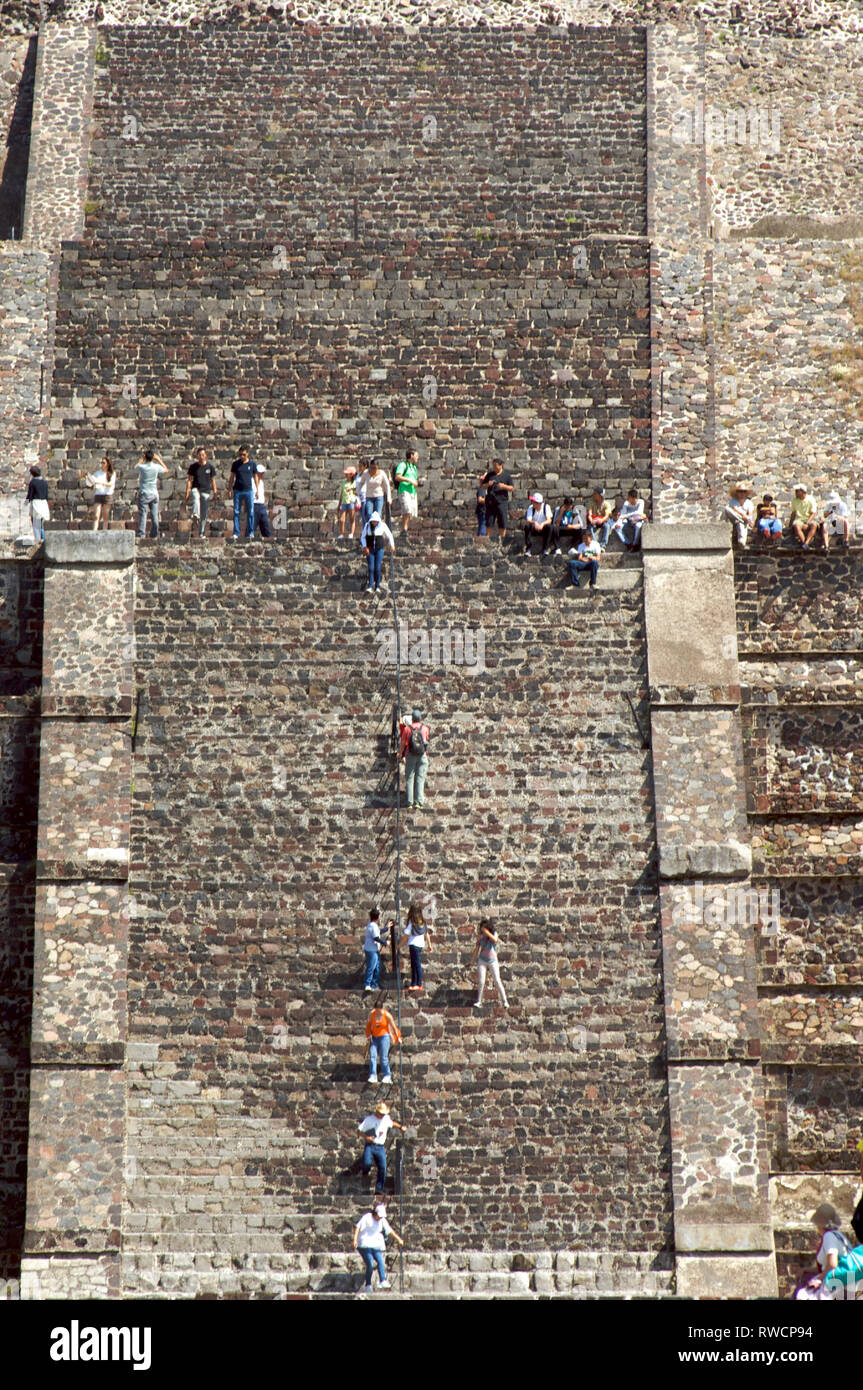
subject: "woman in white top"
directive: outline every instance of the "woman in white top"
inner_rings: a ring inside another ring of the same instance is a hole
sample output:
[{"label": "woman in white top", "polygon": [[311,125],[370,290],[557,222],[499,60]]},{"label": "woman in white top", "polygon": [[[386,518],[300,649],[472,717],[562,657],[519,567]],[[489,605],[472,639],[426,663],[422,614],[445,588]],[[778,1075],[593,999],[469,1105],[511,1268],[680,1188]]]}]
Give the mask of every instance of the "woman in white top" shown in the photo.
[{"label": "woman in white top", "polygon": [[367,460],[367,467],[358,479],[358,490],[363,497],[362,510],[362,521],[366,525],[374,511],[382,517],[384,513],[384,501],[391,506],[391,487],[388,475],[381,470],[376,460],[372,458]]},{"label": "woman in white top", "polygon": [[104,456],[101,461],[99,470],[93,475],[87,474],[84,479],[87,485],[94,488],[94,499],[95,517],[93,529],[98,530],[101,522],[102,529],[108,529],[110,514],[116,483],[116,473],[109,456]]},{"label": "woman in white top", "polygon": [[372,1293],[372,1283],[375,1265],[377,1266],[380,1289],[390,1289],[391,1285],[386,1276],[384,1254],[386,1246],[385,1237],[391,1234],[401,1247],[404,1243],[397,1232],[391,1227],[386,1218],[386,1208],[382,1200],[375,1199],[369,1211],[365,1213],[355,1227],[353,1235],[353,1249],[359,1252],[365,1268],[365,1284],[361,1292],[367,1294]]},{"label": "woman in white top", "polygon": [[426,935],[431,933],[431,929],[425,926],[421,905],[413,903],[409,906],[406,928],[403,935],[407,940],[411,965],[411,983],[406,992],[421,992],[423,988],[423,976],[422,953],[425,946]]},{"label": "woman in white top", "polygon": [[824,1281],[827,1274],[837,1266],[839,1258],[850,1250],[850,1244],[840,1229],[841,1221],[835,1208],[829,1203],[822,1203],[814,1212],[811,1219],[818,1233],[819,1241],[815,1257],[815,1268],[807,1271],[795,1291],[794,1298],[798,1300],[828,1300],[834,1297],[833,1291],[824,1288]]}]

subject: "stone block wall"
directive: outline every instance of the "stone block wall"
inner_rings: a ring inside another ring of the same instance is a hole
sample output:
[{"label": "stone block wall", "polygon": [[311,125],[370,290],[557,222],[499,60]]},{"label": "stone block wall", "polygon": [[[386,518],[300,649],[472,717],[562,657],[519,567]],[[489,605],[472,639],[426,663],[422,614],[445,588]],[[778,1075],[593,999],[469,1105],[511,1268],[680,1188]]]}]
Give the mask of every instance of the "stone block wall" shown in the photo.
[{"label": "stone block wall", "polygon": [[389,470],[411,439],[421,452],[421,514],[443,522],[472,517],[477,478],[496,452],[515,473],[517,507],[523,508],[531,485],[557,496],[572,488],[582,497],[598,482],[620,497],[632,483],[648,485],[648,417],[647,268],[643,242],[591,241],[585,272],[573,272],[570,250],[551,241],[513,239],[487,247],[418,243],[292,244],[282,268],[269,244],[216,242],[143,248],[129,243],[65,248],[59,301],[50,464],[56,519],[82,516],[92,494],[78,480],[107,450],[121,473],[114,519],[131,518],[135,464],[148,441],[162,451],[171,473],[161,486],[166,516],[179,516],[193,445],[210,447],[224,492],[234,451],[242,440],[269,469],[268,500],[288,507],[288,518],[322,519],[334,502],[345,463],[374,452]]},{"label": "stone block wall", "polygon": [[[157,546],[140,555],[136,631],[141,698],[133,771],[127,1162],[131,1171],[123,1244],[127,1294],[308,1288],[310,1256],[322,1279],[334,1251],[345,1248],[363,1189],[355,1175],[355,1126],[381,1093],[365,1086],[360,932],[371,902],[392,913],[394,807],[388,748],[394,680],[384,605],[361,595],[362,566],[297,541],[233,551],[214,543],[206,553]],[[421,894],[435,923],[424,997],[405,1000],[402,1017],[407,1121],[405,1218],[410,1248],[428,1275],[443,1248],[534,1257],[542,1288],[541,1252],[599,1252],[618,1252],[627,1288],[669,1287],[670,1179],[649,768],[625,692],[644,708],[643,634],[639,582],[593,599],[590,624],[602,634],[604,662],[588,661],[574,637],[582,610],[558,567],[529,568],[446,541],[403,558],[400,612],[406,625],[403,700],[426,708],[434,735],[425,813],[403,814],[402,907]],[[490,1003],[477,1014],[469,956],[482,912],[500,923],[509,1013]],[[435,658],[427,599],[434,592],[434,628],[482,640],[482,661],[467,665]],[[522,1267],[507,1263],[502,1290]]]},{"label": "stone block wall", "polygon": [[644,234],[644,31],[636,28],[454,33],[438,30],[417,37],[356,29],[292,31],[272,25],[209,30],[104,27],[99,33],[89,236],[112,238],[120,227],[143,246],[200,236],[221,241],[264,235],[273,244],[315,234],[340,240],[391,237],[395,247],[407,237],[447,237],[461,244],[501,232]]},{"label": "stone block wall", "polygon": [[54,1287],[56,1257],[88,1257],[70,1276],[64,1292],[118,1293],[125,1133],[126,960],[129,918],[128,906],[130,747],[134,656],[132,538],[125,535],[56,534],[46,540],[42,709],[34,946],[29,1145],[22,1291],[44,1296]]},{"label": "stone block wall", "polygon": [[748,811],[753,857],[753,883],[776,902],[769,929],[758,931],[759,1003],[769,1101],[774,1219],[781,1268],[790,1284],[810,1244],[809,1215],[819,1200],[832,1200],[847,1219],[852,1209],[858,1160],[855,1147],[861,1135],[859,1094],[863,1009],[860,991],[860,900],[863,877],[863,838],[856,770],[859,748],[860,558],[853,552],[826,556],[737,554],[735,564],[745,738]]},{"label": "stone block wall", "polygon": [[33,980],[33,928],[38,801],[42,582],[39,566],[7,556],[0,561],[0,1278],[18,1279],[24,1228],[30,1086],[30,1039]]}]

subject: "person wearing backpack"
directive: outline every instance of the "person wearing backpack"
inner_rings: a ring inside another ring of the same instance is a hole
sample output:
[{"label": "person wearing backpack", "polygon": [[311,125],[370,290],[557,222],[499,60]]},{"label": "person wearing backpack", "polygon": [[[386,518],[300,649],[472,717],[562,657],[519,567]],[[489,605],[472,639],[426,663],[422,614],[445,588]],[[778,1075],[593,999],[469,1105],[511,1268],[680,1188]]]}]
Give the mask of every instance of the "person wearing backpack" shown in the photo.
[{"label": "person wearing backpack", "polygon": [[393,470],[392,478],[402,517],[402,534],[407,534],[410,518],[418,516],[418,469],[419,455],[416,449],[406,448],[404,460],[398,463]]},{"label": "person wearing backpack", "polygon": [[837,1267],[839,1260],[850,1252],[850,1243],[841,1231],[841,1222],[837,1211],[831,1204],[824,1202],[816,1209],[811,1219],[818,1233],[819,1240],[815,1256],[815,1267],[805,1271],[796,1288],[793,1296],[795,1300],[814,1301],[829,1300],[834,1297],[834,1282],[827,1279]]},{"label": "person wearing backpack", "polygon": [[422,722],[422,716],[420,710],[414,709],[410,722],[403,720],[401,724],[399,759],[405,762],[405,776],[408,809],[422,809],[424,805],[424,791],[428,766],[428,756],[427,751],[430,739],[430,731],[428,726]]}]

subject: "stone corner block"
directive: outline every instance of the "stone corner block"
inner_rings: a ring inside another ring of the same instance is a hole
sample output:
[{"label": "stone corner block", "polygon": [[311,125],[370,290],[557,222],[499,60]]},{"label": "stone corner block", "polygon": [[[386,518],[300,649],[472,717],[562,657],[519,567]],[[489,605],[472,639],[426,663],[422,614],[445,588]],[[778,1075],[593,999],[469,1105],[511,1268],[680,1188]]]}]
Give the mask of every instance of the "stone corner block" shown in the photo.
[{"label": "stone corner block", "polygon": [[714,877],[740,879],[748,877],[752,871],[752,856],[750,847],[734,840],[721,842],[706,842],[687,845],[680,844],[660,845],[659,856],[659,874],[662,879],[676,879]]},{"label": "stone corner block", "polygon": [[44,545],[44,557],[46,565],[127,565],[133,563],[135,556],[135,537],[133,531],[50,531],[46,533]]},{"label": "stone corner block", "polygon": [[679,1297],[693,1299],[709,1298],[758,1299],[778,1299],[778,1285],[775,1258],[773,1254],[738,1255],[728,1254],[702,1255],[687,1255],[679,1254],[677,1258],[677,1293]]},{"label": "stone corner block", "polygon": [[729,551],[731,547],[731,527],[726,523],[698,522],[699,523],[673,524],[646,523],[642,529],[642,550],[654,552],[663,551]]}]

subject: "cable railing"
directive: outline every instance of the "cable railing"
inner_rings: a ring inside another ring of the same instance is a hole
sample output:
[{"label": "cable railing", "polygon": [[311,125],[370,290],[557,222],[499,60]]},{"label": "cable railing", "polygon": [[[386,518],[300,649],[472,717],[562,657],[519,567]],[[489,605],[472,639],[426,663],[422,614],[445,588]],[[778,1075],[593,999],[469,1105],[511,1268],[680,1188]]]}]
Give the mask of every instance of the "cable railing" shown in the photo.
[{"label": "cable railing", "polygon": [[[396,696],[393,714],[393,736],[395,759],[394,789],[395,793],[395,928],[391,946],[393,971],[396,983],[397,1028],[402,1035],[402,992],[400,962],[401,924],[401,801],[400,720],[402,708],[401,685],[401,632],[398,615],[395,555],[391,551],[389,559],[391,601],[395,633],[396,673]],[[405,1155],[404,1132],[402,1128],[401,1150],[396,1172],[399,1203],[399,1227],[404,1240],[404,1184],[403,1175]],[[398,1049],[399,1120],[403,1128],[405,1124],[404,1073],[403,1063],[404,1043]],[[403,1246],[399,1246],[399,1291],[404,1293],[404,1267]]]}]

